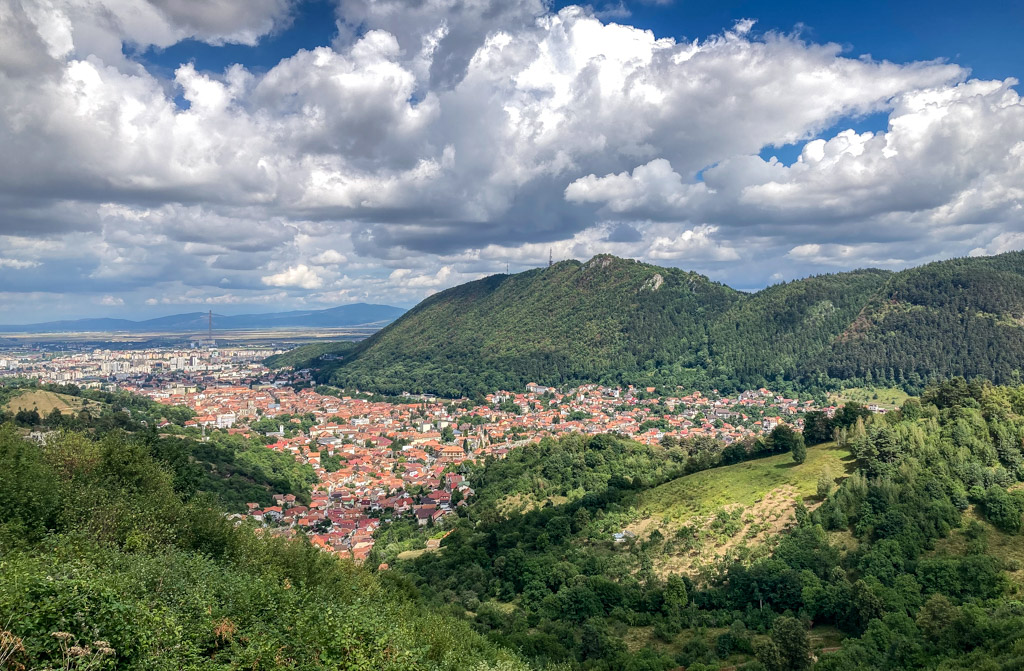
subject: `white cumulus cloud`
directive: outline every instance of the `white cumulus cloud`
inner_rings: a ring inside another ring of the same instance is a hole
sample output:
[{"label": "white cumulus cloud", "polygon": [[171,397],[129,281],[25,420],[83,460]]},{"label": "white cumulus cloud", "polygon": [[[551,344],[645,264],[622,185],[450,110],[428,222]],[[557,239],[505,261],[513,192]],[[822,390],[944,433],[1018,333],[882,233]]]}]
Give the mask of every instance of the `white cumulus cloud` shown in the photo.
[{"label": "white cumulus cloud", "polygon": [[0,268],[25,269],[35,267],[41,264],[37,261],[27,260],[0,257]]},{"label": "white cumulus cloud", "polygon": [[311,268],[302,263],[277,273],[262,277],[262,282],[268,286],[281,287],[299,287],[305,289],[317,289],[323,286],[323,279]]},{"label": "white cumulus cloud", "polygon": [[334,265],[346,263],[349,259],[343,254],[333,249],[329,249],[311,258],[311,262],[315,265]]}]

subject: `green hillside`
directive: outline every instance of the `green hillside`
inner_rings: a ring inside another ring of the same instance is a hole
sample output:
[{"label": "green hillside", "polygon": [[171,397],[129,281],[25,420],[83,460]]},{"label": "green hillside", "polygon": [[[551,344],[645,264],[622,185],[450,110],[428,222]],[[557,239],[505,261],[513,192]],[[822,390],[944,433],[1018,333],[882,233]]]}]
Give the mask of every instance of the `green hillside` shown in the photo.
[{"label": "green hillside", "polygon": [[[187,407],[161,405],[147,398],[123,392],[108,392],[69,385],[39,384],[35,381],[11,380],[0,383],[0,423],[10,420],[23,431],[76,431],[98,439],[112,432],[126,431],[146,440],[151,456],[171,471],[174,490],[187,498],[201,493],[213,496],[229,512],[243,512],[249,501],[271,506],[275,493],[296,495],[300,500],[309,501],[310,486],[316,479],[312,467],[298,462],[289,455],[266,449],[263,436],[245,437],[214,429],[208,431],[182,426],[195,413]],[[156,429],[165,418],[172,423]]]},{"label": "green hillside", "polygon": [[681,477],[644,492],[638,503],[645,515],[662,518],[675,518],[684,519],[691,516],[707,514],[723,506],[736,504],[747,505],[753,504],[770,491],[783,487],[791,489],[796,496],[805,497],[815,496],[818,479],[823,472],[838,477],[847,472],[853,460],[849,450],[838,447],[832,442],[808,448],[806,462],[797,465],[788,453],[719,467]]},{"label": "green hillside", "polygon": [[[421,527],[410,516],[380,529],[368,570],[321,552],[298,535],[291,540],[230,522],[210,495],[184,492],[157,445],[143,435],[63,432],[42,445],[23,439],[13,426],[0,427],[0,669],[337,669],[515,671],[652,671],[735,668],[754,670],[1017,669],[1024,652],[1024,603],[1021,599],[1019,540],[1024,529],[1024,389],[951,379],[890,413],[862,416],[832,444],[811,447],[798,466],[772,436],[727,446],[705,438],[648,446],[614,435],[550,437],[469,469],[476,494],[442,529]],[[408,547],[447,531],[439,551],[408,553]],[[506,505],[511,495],[545,503],[516,510]],[[666,524],[643,524],[658,514]],[[392,568],[373,573],[382,559]],[[820,487],[821,470],[833,480]]]},{"label": "green hillside", "polygon": [[500,274],[453,288],[426,299],[393,324],[361,343],[330,378],[331,384],[390,393],[420,391],[454,395],[503,388],[519,388],[532,381],[551,384],[593,380],[618,380],[673,364],[689,367],[702,365],[701,353],[706,347],[706,325],[742,298],[740,293],[694,273],[648,265],[609,256],[599,256],[584,264],[572,260],[510,276]]},{"label": "green hillside", "polygon": [[877,270],[862,270],[853,272],[817,276],[772,286],[753,294],[747,294],[724,315],[709,325],[710,360],[713,367],[709,375],[710,380],[725,386],[750,386],[789,380],[812,358],[827,352],[833,342],[857,316],[865,304],[891,277],[890,273]]},{"label": "green hillside", "polygon": [[888,381],[918,385],[934,376],[977,376],[1003,383],[1015,380],[1024,360],[1024,253],[1014,252],[992,257],[968,258],[933,263],[896,274],[868,303],[821,360],[807,370],[823,372],[833,378],[863,381]]},{"label": "green hillside", "polygon": [[325,342],[313,343],[297,347],[284,353],[268,357],[263,363],[270,368],[276,368],[291,367],[300,369],[314,366],[325,357],[337,357],[346,354],[357,344],[348,340],[340,342]]},{"label": "green hillside", "polygon": [[[868,270],[813,277],[773,286],[752,294],[740,293],[697,274],[601,255],[585,263],[568,261],[514,275],[497,275],[449,289],[427,299],[337,361],[302,361],[320,366],[319,380],[346,388],[389,393],[424,391],[447,395],[473,394],[501,388],[520,389],[530,381],[557,386],[588,382],[736,389],[767,385],[777,389],[885,383],[919,391],[928,380],[956,375],[985,377],[996,382],[1012,382],[1024,365],[1024,253],[1010,253],[993,257],[954,259],[896,273]],[[310,354],[299,350],[295,361]]]},{"label": "green hillside", "polygon": [[468,624],[410,600],[414,594],[385,574],[379,578],[347,561],[336,559],[302,540],[277,539],[257,534],[248,526],[234,527],[207,498],[181,499],[172,487],[172,476],[150,457],[145,442],[113,434],[97,443],[80,434],[65,433],[44,447],[22,439],[10,428],[0,428],[0,669],[312,669],[449,670],[526,669],[515,657],[474,632]]}]

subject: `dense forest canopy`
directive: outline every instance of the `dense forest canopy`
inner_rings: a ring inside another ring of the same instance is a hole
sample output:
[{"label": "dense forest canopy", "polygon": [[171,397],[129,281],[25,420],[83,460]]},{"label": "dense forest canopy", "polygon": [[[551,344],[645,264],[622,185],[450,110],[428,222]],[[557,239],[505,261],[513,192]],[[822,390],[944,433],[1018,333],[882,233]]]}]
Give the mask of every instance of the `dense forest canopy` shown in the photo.
[{"label": "dense forest canopy", "polygon": [[[291,456],[265,448],[263,436],[246,437],[213,428],[205,435],[205,429],[183,427],[184,422],[196,414],[187,407],[162,405],[145,397],[125,392],[81,388],[70,384],[46,384],[35,380],[13,379],[0,384],[0,424],[9,419],[17,427],[42,431],[77,431],[98,439],[112,431],[128,431],[146,442],[152,455],[172,472],[176,489],[188,497],[203,493],[212,495],[230,512],[244,512],[249,501],[271,506],[273,494],[293,494],[308,503],[311,485],[317,480],[310,465],[299,463]],[[38,391],[55,394],[64,399],[90,401],[77,412],[54,410],[48,413],[26,408],[13,413],[4,410],[5,404]],[[289,417],[283,416],[270,423],[272,430]]]},{"label": "dense forest canopy", "polygon": [[529,382],[560,386],[583,382],[675,386],[731,391],[764,385],[779,390],[866,383],[899,385],[918,393],[929,380],[961,375],[1006,383],[1016,381],[1024,364],[1024,252],[988,257],[954,259],[896,273],[868,270],[818,276],[777,285],[752,294],[738,292],[698,274],[601,255],[585,263],[568,261],[514,275],[497,275],[449,289],[428,298],[385,329],[325,362],[323,345],[299,349],[287,360],[320,368],[318,380],[346,388],[393,394],[409,391],[455,396],[522,388]]}]

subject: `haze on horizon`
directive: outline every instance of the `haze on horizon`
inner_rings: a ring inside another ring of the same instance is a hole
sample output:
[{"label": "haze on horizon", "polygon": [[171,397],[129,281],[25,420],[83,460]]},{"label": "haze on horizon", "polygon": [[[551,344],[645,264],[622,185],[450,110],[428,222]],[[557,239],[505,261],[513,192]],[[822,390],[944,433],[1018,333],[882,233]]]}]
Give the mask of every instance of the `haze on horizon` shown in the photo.
[{"label": "haze on horizon", "polygon": [[606,253],[695,270],[741,290],[808,275],[870,266],[895,269],[943,258],[1024,248],[1024,110],[1017,83],[1024,50],[1017,38],[1024,12],[986,0],[965,8],[951,1],[935,2],[924,17],[913,4],[870,0],[842,10],[805,2],[647,0],[578,6],[537,0],[209,0],[0,0],[0,324],[95,316],[146,317],[211,308],[234,314],[365,302],[409,306],[435,291],[510,268],[513,273],[555,260]]}]

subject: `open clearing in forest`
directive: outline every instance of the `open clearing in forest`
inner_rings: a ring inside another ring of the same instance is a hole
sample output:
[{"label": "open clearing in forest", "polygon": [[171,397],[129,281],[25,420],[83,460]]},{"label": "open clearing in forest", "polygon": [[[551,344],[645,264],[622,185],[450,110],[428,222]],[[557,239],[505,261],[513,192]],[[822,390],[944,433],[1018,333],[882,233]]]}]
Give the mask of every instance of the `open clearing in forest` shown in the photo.
[{"label": "open clearing in forest", "polygon": [[853,387],[829,394],[829,402],[838,405],[843,405],[849,402],[854,402],[866,405],[874,404],[887,409],[894,409],[902,406],[903,402],[910,396],[900,388],[891,387]]},{"label": "open clearing in forest", "polygon": [[833,442],[808,448],[807,457],[803,464],[796,464],[789,453],[714,468],[678,478],[645,492],[642,496],[638,507],[645,517],[654,517],[682,519],[698,515],[705,515],[725,506],[732,505],[751,506],[774,490],[788,486],[796,496],[806,497],[815,496],[819,475],[826,470],[836,479],[849,474],[853,458],[849,450],[840,448]]},{"label": "open clearing in forest", "polygon": [[[717,637],[729,631],[729,627],[712,627],[688,630],[677,636],[670,644],[655,636],[652,626],[628,627],[623,636],[623,640],[628,650],[635,652],[648,648],[672,655],[678,655],[689,642],[695,639],[703,639],[709,650],[714,650]],[[830,625],[819,625],[808,630],[812,654],[819,655],[823,652],[835,651],[846,637],[840,630]],[[735,652],[728,659],[719,661],[721,669],[730,669],[750,661],[750,656]],[[767,641],[769,636],[749,631],[752,641]]]},{"label": "open clearing in forest", "polygon": [[804,464],[795,464],[788,453],[712,469],[673,480],[643,494],[638,507],[641,515],[625,529],[647,542],[656,530],[664,540],[663,552],[655,554],[654,569],[657,574],[685,573],[695,575],[726,558],[745,561],[770,551],[782,531],[794,523],[798,502],[804,501],[810,511],[821,503],[817,498],[818,477],[825,472],[835,481],[845,477],[852,467],[853,458],[849,451],[830,443],[809,448]]},{"label": "open clearing in forest", "polygon": [[430,547],[404,551],[397,555],[397,559],[407,561],[415,559],[429,552],[441,552],[445,549],[442,547]]},{"label": "open clearing in forest", "polygon": [[98,402],[44,390],[27,390],[11,399],[6,406],[7,411],[16,413],[21,410],[37,410],[42,418],[51,413],[54,408],[65,414],[77,413],[84,407],[99,409],[103,405]]},{"label": "open clearing in forest", "polygon": [[507,495],[497,502],[497,507],[499,512],[506,517],[516,514],[524,514],[535,509],[540,509],[549,504],[553,506],[557,506],[562,505],[568,502],[568,498],[563,496],[549,496],[539,501],[532,493],[524,492]]}]

